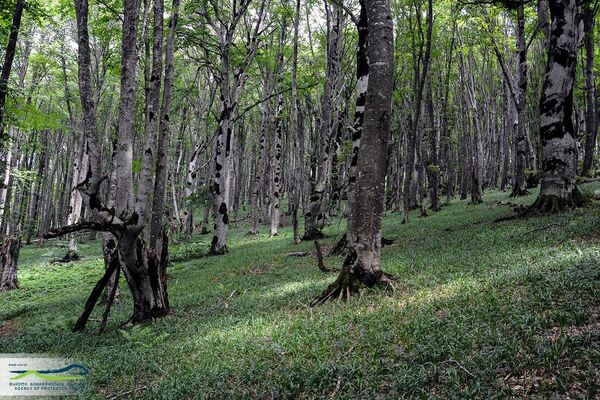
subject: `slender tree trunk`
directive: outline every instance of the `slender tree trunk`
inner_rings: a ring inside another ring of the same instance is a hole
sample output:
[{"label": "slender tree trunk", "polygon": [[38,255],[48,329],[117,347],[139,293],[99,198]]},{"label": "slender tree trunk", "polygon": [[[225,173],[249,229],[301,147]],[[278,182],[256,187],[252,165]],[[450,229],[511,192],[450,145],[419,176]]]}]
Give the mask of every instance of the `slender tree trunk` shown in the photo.
[{"label": "slender tree trunk", "polygon": [[513,197],[525,195],[529,193],[526,188],[525,171],[528,148],[527,144],[526,119],[527,67],[527,49],[525,35],[525,23],[524,6],[520,5],[517,9],[518,18],[517,23],[517,38],[518,60],[518,78],[516,94],[517,122],[517,126],[515,138],[515,166],[512,195]]},{"label": "slender tree trunk", "polygon": [[272,159],[272,171],[273,177],[271,203],[271,228],[270,230],[271,236],[277,236],[280,222],[280,216],[281,212],[280,207],[281,185],[282,171],[281,164],[283,136],[283,122],[282,117],[283,97],[281,94],[277,96],[277,103],[275,129],[274,151]]},{"label": "slender tree trunk", "polygon": [[422,97],[424,89],[425,81],[429,69],[431,49],[431,42],[433,27],[433,7],[432,0],[428,0],[427,25],[427,32],[425,40],[425,50],[422,61],[423,66],[420,72],[418,64],[415,68],[415,78],[414,80],[416,93],[413,108],[413,114],[410,132],[407,141],[407,145],[405,155],[406,158],[404,176],[403,201],[403,223],[408,223],[409,213],[411,205],[411,195],[413,180],[413,173],[415,166],[415,150],[420,117]]},{"label": "slender tree trunk", "polygon": [[296,0],[296,6],[294,20],[293,47],[292,62],[291,112],[291,125],[293,132],[293,154],[295,165],[293,173],[293,183],[292,192],[290,197],[292,218],[293,236],[293,240],[294,244],[299,244],[301,240],[298,219],[298,212],[303,191],[302,183],[304,179],[303,174],[304,152],[304,134],[299,116],[298,96],[297,87],[298,61],[298,46],[299,26],[301,7],[301,0]]},{"label": "slender tree trunk", "polygon": [[320,146],[320,154],[314,183],[309,200],[308,210],[305,215],[305,232],[302,240],[315,240],[323,237],[320,226],[323,222],[324,214],[322,208],[325,192],[330,178],[333,138],[335,133],[334,118],[332,110],[335,87],[335,80],[338,79],[341,43],[341,14],[337,6],[333,6],[333,12],[327,11],[328,21],[334,18],[328,33],[327,58],[327,70],[322,101],[320,124],[319,128],[321,141]]},{"label": "slender tree trunk", "polygon": [[[10,29],[9,39],[6,47],[4,61],[2,65],[2,69],[0,75],[0,177],[4,175],[7,168],[8,139],[4,133],[4,119],[6,104],[6,98],[8,91],[8,83],[16,50],[19,31],[21,23],[22,14],[25,6],[25,0],[17,0]],[[2,180],[0,182],[0,196],[6,198],[6,192],[7,188]],[[4,234],[0,231],[0,237]]]},{"label": "slender tree trunk", "polygon": [[169,141],[169,131],[170,111],[173,87],[174,73],[174,56],[175,36],[179,13],[179,0],[173,0],[172,7],[172,14],[169,24],[169,34],[167,40],[165,63],[166,63],[165,70],[164,89],[161,108],[161,118],[159,124],[159,134],[158,139],[153,206],[150,233],[150,249],[154,252],[159,235],[163,232],[163,222],[165,210],[166,184],[166,178],[168,166],[168,161],[167,148]]},{"label": "slender tree trunk", "polygon": [[586,89],[585,93],[586,97],[586,113],[585,117],[586,135],[585,147],[582,172],[582,176],[589,176],[591,170],[593,166],[597,135],[596,108],[595,75],[594,70],[594,11],[590,2],[583,5],[584,41],[586,57],[585,71]]},{"label": "slender tree trunk", "polygon": [[355,203],[356,199],[355,195],[356,187],[358,157],[363,129],[365,108],[369,77],[368,40],[368,24],[365,0],[360,0],[360,12],[356,26],[358,35],[358,41],[356,53],[356,92],[355,109],[352,133],[352,144],[350,165],[348,173],[348,207],[347,230],[346,240],[351,245],[356,242],[356,231],[355,220],[353,214],[356,207]]},{"label": "slender tree trunk", "polygon": [[426,105],[428,121],[428,133],[430,141],[430,156],[428,157],[427,164],[425,167],[427,173],[429,185],[431,209],[434,211],[440,211],[439,197],[438,195],[439,177],[438,152],[438,134],[435,123],[432,88],[431,78],[429,78],[426,95]]}]

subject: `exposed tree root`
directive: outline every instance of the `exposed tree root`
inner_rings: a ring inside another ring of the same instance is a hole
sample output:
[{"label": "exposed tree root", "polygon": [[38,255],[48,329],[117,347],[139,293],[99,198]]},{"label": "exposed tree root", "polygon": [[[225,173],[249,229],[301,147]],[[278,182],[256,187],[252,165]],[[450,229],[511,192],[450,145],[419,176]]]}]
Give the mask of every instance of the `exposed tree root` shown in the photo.
[{"label": "exposed tree root", "polygon": [[358,294],[361,289],[376,287],[384,288],[388,292],[393,294],[395,290],[394,282],[397,280],[392,274],[382,273],[378,276],[372,276],[372,274],[356,274],[351,272],[351,266],[356,262],[356,255],[353,252],[346,257],[342,270],[335,281],[331,284],[318,296],[309,303],[310,307],[319,306],[331,300],[349,300],[351,296]]},{"label": "exposed tree root", "polygon": [[303,257],[308,255],[308,253],[306,252],[292,252],[287,254],[288,257]]},{"label": "exposed tree root", "polygon": [[510,197],[513,198],[525,196],[530,194],[531,193],[527,190],[526,189],[522,190],[516,188],[511,192]]},{"label": "exposed tree root", "polygon": [[569,197],[563,198],[557,196],[547,195],[540,195],[532,205],[528,207],[522,206],[518,209],[515,209],[516,214],[500,218],[493,222],[502,222],[516,219],[533,217],[546,215],[550,215],[566,211],[573,208],[583,206],[589,201],[576,187]]},{"label": "exposed tree root", "polygon": [[66,254],[62,259],[58,260],[58,262],[63,263],[68,263],[78,261],[82,258],[82,255],[78,252],[73,250],[69,250]]},{"label": "exposed tree root", "polygon": [[334,256],[343,255],[345,252],[347,248],[348,243],[347,239],[347,235],[345,232],[336,243],[327,254],[327,256]]},{"label": "exposed tree root", "polygon": [[320,230],[316,230],[314,231],[305,233],[305,235],[300,239],[303,241],[311,241],[318,240],[322,239],[326,237]]},{"label": "exposed tree root", "polygon": [[332,269],[328,268],[325,266],[323,254],[322,249],[320,244],[316,239],[314,242],[317,258],[319,269],[323,272],[334,272],[338,270],[336,268]]}]

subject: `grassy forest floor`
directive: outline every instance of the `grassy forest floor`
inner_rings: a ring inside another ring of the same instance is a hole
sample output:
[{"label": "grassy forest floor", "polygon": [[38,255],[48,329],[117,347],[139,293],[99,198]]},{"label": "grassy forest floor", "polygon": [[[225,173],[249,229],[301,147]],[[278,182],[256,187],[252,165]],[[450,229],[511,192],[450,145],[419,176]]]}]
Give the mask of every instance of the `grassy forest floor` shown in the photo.
[{"label": "grassy forest floor", "polygon": [[[436,214],[422,219],[415,211],[409,225],[402,225],[400,213],[388,213],[384,221],[384,237],[396,239],[396,244],[383,248],[383,268],[400,278],[394,297],[379,291],[344,303],[333,302],[311,310],[305,305],[335,278],[318,270],[312,243],[291,244],[291,227],[285,226],[277,238],[268,238],[265,226],[259,238],[245,236],[245,225],[232,230],[229,255],[210,258],[196,257],[207,249],[210,236],[198,236],[191,242],[172,246],[169,289],[173,314],[148,326],[118,329],[131,313],[130,296],[122,278],[122,302],[113,308],[107,333],[97,336],[98,322],[91,320],[83,334],[70,333],[89,292],[104,270],[98,241],[79,246],[86,258],[71,264],[52,264],[67,251],[53,243],[44,247],[28,246],[22,249],[19,268],[20,290],[0,294],[0,353],[46,353],[71,357],[90,368],[90,385],[83,397],[206,398],[334,398],[338,399],[417,398],[600,398],[600,203],[556,216],[494,223],[495,219],[510,214],[510,208],[493,204],[508,197],[505,192],[487,192],[482,205],[473,206],[457,199]],[[343,221],[335,221],[325,232],[331,236],[322,243],[328,248],[345,229]],[[600,192],[600,183],[582,185],[583,191],[595,196]],[[293,251],[310,251],[309,257],[295,258],[285,255]],[[341,266],[341,257],[327,257],[327,266]],[[536,193],[517,201],[530,205]],[[96,309],[92,318],[100,319],[101,309]]]}]

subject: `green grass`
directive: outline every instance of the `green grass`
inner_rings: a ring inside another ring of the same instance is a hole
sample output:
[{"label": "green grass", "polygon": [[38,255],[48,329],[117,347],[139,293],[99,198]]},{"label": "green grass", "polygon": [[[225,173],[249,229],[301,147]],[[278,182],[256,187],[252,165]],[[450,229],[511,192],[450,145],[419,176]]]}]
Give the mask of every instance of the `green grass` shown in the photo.
[{"label": "green grass", "polygon": [[[244,236],[247,226],[232,230],[229,255],[210,258],[192,258],[206,250],[210,236],[197,237],[190,243],[173,246],[169,290],[173,314],[150,325],[120,330],[118,325],[128,318],[131,308],[126,286],[122,282],[123,301],[112,309],[108,333],[97,336],[98,323],[92,320],[84,333],[74,334],[70,331],[103,268],[97,243],[91,243],[82,249],[86,257],[76,264],[50,265],[65,249],[26,247],[21,251],[20,290],[0,294],[0,352],[11,353],[47,353],[74,358],[90,369],[90,385],[83,397],[110,397],[122,394],[146,398],[214,398],[381,399],[414,398],[547,398],[552,396],[588,399],[600,397],[600,208],[598,204],[551,217],[493,223],[494,219],[509,214],[508,206],[492,206],[495,201],[508,199],[506,193],[490,192],[482,205],[473,206],[458,200],[426,219],[414,214],[409,225],[402,225],[400,214],[387,214],[384,223],[384,237],[396,239],[396,244],[383,248],[383,268],[400,278],[394,297],[376,291],[344,303],[333,302],[311,310],[305,304],[335,278],[318,270],[314,256],[293,259],[285,254],[292,251],[313,251],[311,242],[292,246],[289,226],[277,238]],[[329,246],[344,229],[343,222],[334,221],[323,244]],[[588,193],[600,192],[600,183],[583,186]],[[328,266],[340,266],[342,258],[326,258]],[[517,200],[526,204],[533,202],[533,195]],[[101,310],[95,310],[92,318],[99,318]]]}]

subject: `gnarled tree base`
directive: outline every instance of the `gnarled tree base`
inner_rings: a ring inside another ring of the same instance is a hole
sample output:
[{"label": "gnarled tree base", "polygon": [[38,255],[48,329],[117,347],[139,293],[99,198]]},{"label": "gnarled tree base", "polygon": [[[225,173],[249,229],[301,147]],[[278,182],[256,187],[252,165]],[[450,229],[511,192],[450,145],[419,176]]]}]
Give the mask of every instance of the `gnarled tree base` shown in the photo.
[{"label": "gnarled tree base", "polygon": [[568,197],[561,197],[550,195],[540,195],[532,205],[527,209],[526,214],[531,215],[539,214],[544,215],[552,214],[562,212],[572,208],[579,207],[585,204],[587,199],[583,195],[576,187]]},{"label": "gnarled tree base", "polygon": [[382,272],[379,276],[373,277],[369,275],[359,275],[351,272],[351,267],[356,261],[356,254],[353,252],[346,257],[342,270],[335,281],[331,284],[318,296],[309,303],[311,307],[319,306],[331,300],[349,300],[351,296],[358,294],[361,289],[377,287],[383,288],[390,292],[394,292],[395,288],[393,282],[397,280],[393,275]]}]

